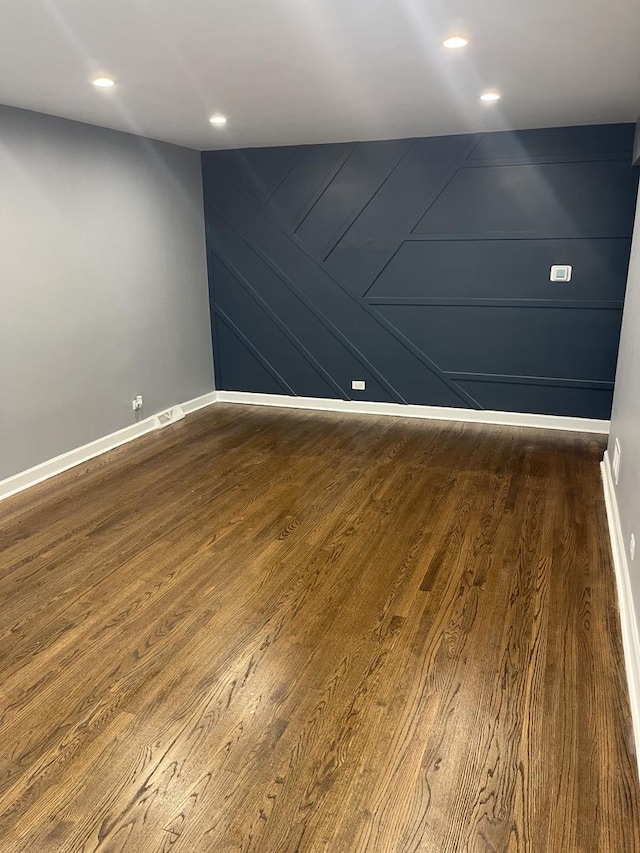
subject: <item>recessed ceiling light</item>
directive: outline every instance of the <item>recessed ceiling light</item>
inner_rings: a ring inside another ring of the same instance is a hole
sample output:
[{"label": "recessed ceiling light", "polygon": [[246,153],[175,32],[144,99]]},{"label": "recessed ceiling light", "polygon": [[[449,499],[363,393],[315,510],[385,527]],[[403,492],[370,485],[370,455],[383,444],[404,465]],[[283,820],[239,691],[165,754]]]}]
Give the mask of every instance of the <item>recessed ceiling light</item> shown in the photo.
[{"label": "recessed ceiling light", "polygon": [[468,45],[469,40],[463,36],[458,36],[449,37],[443,41],[443,46],[450,49],[457,49],[462,48]]},{"label": "recessed ceiling light", "polygon": [[99,76],[92,80],[93,85],[99,88],[110,88],[114,86],[115,82],[112,78],[105,76]]},{"label": "recessed ceiling light", "polygon": [[209,121],[212,125],[220,127],[224,126],[227,122],[227,118],[222,115],[217,114],[210,117]]},{"label": "recessed ceiling light", "polygon": [[484,93],[480,96],[480,100],[487,103],[491,102],[495,102],[501,99],[502,96],[497,92],[493,91],[488,92]]}]

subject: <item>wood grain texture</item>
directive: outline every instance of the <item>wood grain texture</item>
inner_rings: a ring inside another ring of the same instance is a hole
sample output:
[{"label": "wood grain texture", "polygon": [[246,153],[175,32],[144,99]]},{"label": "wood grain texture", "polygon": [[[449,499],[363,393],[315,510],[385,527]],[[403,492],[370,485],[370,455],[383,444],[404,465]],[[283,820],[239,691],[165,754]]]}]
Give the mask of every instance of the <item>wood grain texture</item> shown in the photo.
[{"label": "wood grain texture", "polygon": [[635,773],[615,590],[597,465],[605,445],[599,437],[508,428],[218,405],[2,503],[0,601],[0,832],[2,853],[225,853],[364,853],[633,853],[640,850],[640,790]]}]

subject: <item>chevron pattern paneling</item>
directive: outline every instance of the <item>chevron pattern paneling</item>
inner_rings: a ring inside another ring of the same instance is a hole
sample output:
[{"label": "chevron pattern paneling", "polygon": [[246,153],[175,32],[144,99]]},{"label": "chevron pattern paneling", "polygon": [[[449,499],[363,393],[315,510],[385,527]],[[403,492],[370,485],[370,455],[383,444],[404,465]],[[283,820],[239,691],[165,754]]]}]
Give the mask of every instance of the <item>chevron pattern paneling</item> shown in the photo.
[{"label": "chevron pattern paneling", "polygon": [[[219,389],[604,418],[609,418],[637,186],[637,172],[631,166],[634,125],[609,125],[364,143],[207,152],[202,155],[216,377]],[[551,284],[548,271],[553,263],[573,264],[570,284]],[[365,392],[351,391],[351,379],[365,379]]]}]

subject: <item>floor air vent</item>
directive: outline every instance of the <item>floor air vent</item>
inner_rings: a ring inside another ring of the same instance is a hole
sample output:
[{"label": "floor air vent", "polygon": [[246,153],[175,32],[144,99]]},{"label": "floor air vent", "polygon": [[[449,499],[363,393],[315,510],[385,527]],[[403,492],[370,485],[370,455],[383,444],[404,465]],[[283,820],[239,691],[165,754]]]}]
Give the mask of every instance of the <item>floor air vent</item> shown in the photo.
[{"label": "floor air vent", "polygon": [[156,415],[158,424],[158,428],[162,428],[178,421],[184,418],[185,414],[181,406],[177,405],[169,409]]}]

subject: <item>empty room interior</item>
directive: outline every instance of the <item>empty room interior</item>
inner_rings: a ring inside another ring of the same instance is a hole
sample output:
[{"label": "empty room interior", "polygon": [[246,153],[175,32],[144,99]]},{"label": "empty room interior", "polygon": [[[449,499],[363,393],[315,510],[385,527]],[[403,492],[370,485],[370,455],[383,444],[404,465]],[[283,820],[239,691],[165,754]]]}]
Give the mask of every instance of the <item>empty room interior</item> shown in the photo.
[{"label": "empty room interior", "polygon": [[640,204],[640,9],[634,0],[536,0],[398,0],[153,0],[3,0],[0,29],[0,853],[640,853]]}]

